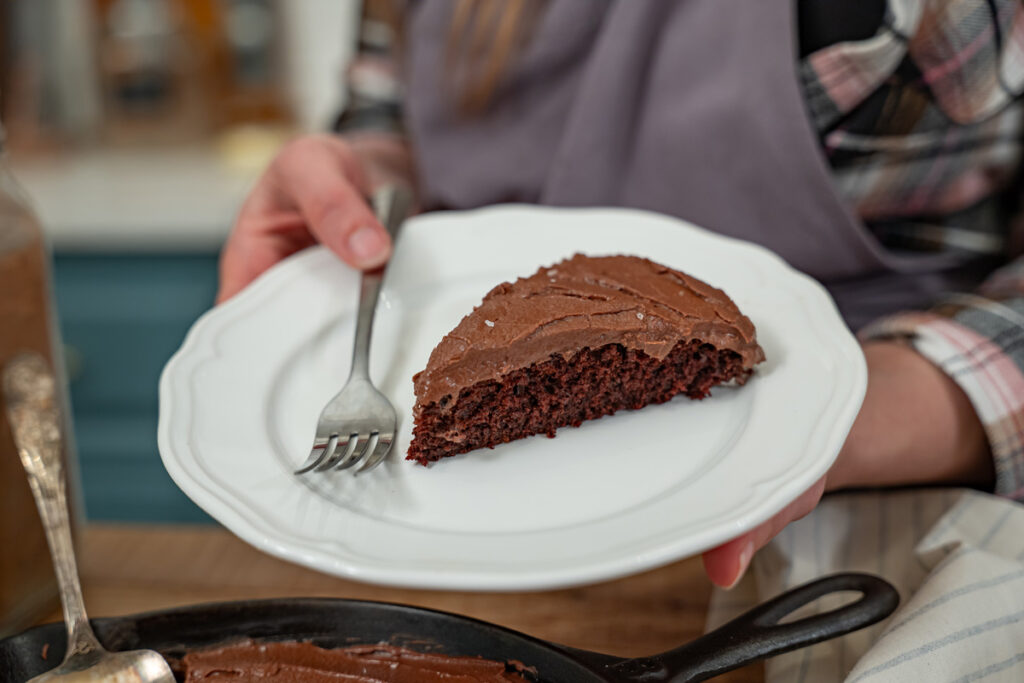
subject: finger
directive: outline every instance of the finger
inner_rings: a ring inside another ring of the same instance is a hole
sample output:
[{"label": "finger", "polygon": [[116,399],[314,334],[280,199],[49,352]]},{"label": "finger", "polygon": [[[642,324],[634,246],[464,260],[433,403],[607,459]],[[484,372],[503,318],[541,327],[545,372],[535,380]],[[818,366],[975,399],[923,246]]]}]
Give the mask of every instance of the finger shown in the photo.
[{"label": "finger", "polygon": [[322,243],[351,265],[361,269],[371,269],[381,265],[390,257],[391,247],[390,238],[369,207],[359,186],[363,183],[356,159],[342,148],[331,145],[321,138],[310,138],[294,142],[279,157],[270,180],[277,183],[285,195],[292,200],[306,221],[310,232]]},{"label": "finger", "polygon": [[704,553],[702,557],[705,571],[712,583],[730,590],[744,575],[756,549],[754,543],[754,532],[749,532],[737,538]]},{"label": "finger", "polygon": [[742,577],[746,571],[755,552],[764,546],[789,524],[803,517],[813,510],[822,496],[826,484],[823,476],[808,490],[770,519],[753,530],[703,553],[703,561],[707,575],[713,583],[724,588],[732,588]]},{"label": "finger", "polygon": [[297,212],[287,212],[253,219],[260,224],[247,230],[237,229],[225,244],[220,257],[219,270],[219,288],[215,302],[221,303],[235,295],[272,266],[294,253],[314,244],[315,240],[306,228],[304,219]]}]

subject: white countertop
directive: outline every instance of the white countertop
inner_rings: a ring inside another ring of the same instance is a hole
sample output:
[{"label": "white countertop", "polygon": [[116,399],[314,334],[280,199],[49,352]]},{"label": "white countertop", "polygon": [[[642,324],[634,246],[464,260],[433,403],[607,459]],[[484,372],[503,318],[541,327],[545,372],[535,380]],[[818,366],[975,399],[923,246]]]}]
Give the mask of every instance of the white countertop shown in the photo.
[{"label": "white countertop", "polygon": [[28,195],[55,249],[62,251],[197,251],[218,249],[227,235],[242,201],[258,175],[261,163],[229,165],[213,145],[158,150],[120,150],[102,149],[78,152],[59,157],[25,160],[13,159],[13,172]]}]

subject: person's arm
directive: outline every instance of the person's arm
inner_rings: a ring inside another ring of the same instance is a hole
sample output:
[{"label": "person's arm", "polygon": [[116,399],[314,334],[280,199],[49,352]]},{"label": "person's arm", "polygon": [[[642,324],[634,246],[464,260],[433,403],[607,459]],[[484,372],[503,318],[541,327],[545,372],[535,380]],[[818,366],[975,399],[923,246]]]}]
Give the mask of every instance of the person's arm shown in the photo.
[{"label": "person's arm", "polygon": [[347,107],[335,124],[335,134],[303,136],[285,146],[266,169],[245,201],[221,255],[218,303],[235,295],[266,270],[293,253],[321,242],[354,268],[367,269],[378,267],[390,257],[392,243],[367,204],[367,197],[382,183],[400,183],[414,188],[412,160],[402,127],[401,94],[393,52],[393,24],[380,20],[380,2],[366,2],[358,50],[347,72]]},{"label": "person's arm", "polygon": [[995,272],[975,294],[950,296],[929,312],[899,314],[879,321],[861,332],[862,339],[899,340],[911,346],[955,383],[969,402],[986,437],[994,471],[993,490],[998,495],[1024,500],[1024,257]]},{"label": "person's arm", "polygon": [[953,297],[928,312],[901,313],[878,321],[861,332],[869,378],[865,401],[843,448],[826,477],[772,519],[751,532],[703,554],[708,576],[718,585],[731,586],[741,577],[755,551],[769,542],[783,527],[810,512],[826,490],[923,484],[959,484],[991,490],[1000,495],[1024,501],[1024,257],[995,272],[975,295]]},{"label": "person's arm", "polygon": [[839,457],[826,477],[826,490],[853,488],[931,484],[965,485],[991,490],[994,482],[993,462],[983,426],[969,398],[952,377],[908,344],[900,341],[867,341],[863,347],[869,370],[869,381],[865,400]]}]

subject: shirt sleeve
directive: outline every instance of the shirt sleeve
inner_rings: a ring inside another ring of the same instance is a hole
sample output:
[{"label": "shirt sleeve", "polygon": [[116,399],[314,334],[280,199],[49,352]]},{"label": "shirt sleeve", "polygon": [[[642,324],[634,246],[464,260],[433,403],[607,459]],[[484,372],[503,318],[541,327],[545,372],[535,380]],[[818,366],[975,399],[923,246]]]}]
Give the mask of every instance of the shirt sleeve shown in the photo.
[{"label": "shirt sleeve", "polygon": [[862,340],[902,338],[951,377],[966,393],[984,426],[995,465],[997,494],[1024,501],[1024,257],[995,272],[976,293],[951,295],[929,311],[900,313],[876,321],[858,333]]},{"label": "shirt sleeve", "polygon": [[404,136],[403,115],[403,87],[399,73],[397,54],[401,9],[395,0],[364,0],[362,10],[356,52],[346,71],[345,86],[347,95],[345,108],[336,119],[333,127],[336,132],[372,132]]}]

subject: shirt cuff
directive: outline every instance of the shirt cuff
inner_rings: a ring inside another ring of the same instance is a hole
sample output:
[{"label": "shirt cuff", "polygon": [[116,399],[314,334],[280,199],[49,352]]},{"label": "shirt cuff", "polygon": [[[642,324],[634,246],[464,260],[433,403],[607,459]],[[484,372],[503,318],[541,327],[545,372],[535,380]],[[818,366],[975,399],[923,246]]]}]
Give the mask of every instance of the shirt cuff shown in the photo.
[{"label": "shirt cuff", "polygon": [[992,322],[975,326],[970,319],[962,321],[933,312],[908,312],[886,317],[864,328],[858,335],[862,341],[885,339],[903,339],[943,371],[961,387],[977,412],[986,433],[994,461],[996,476],[995,494],[1024,501],[1024,372],[1007,349],[997,343],[999,336],[990,337],[977,331],[979,327],[987,331]]}]

